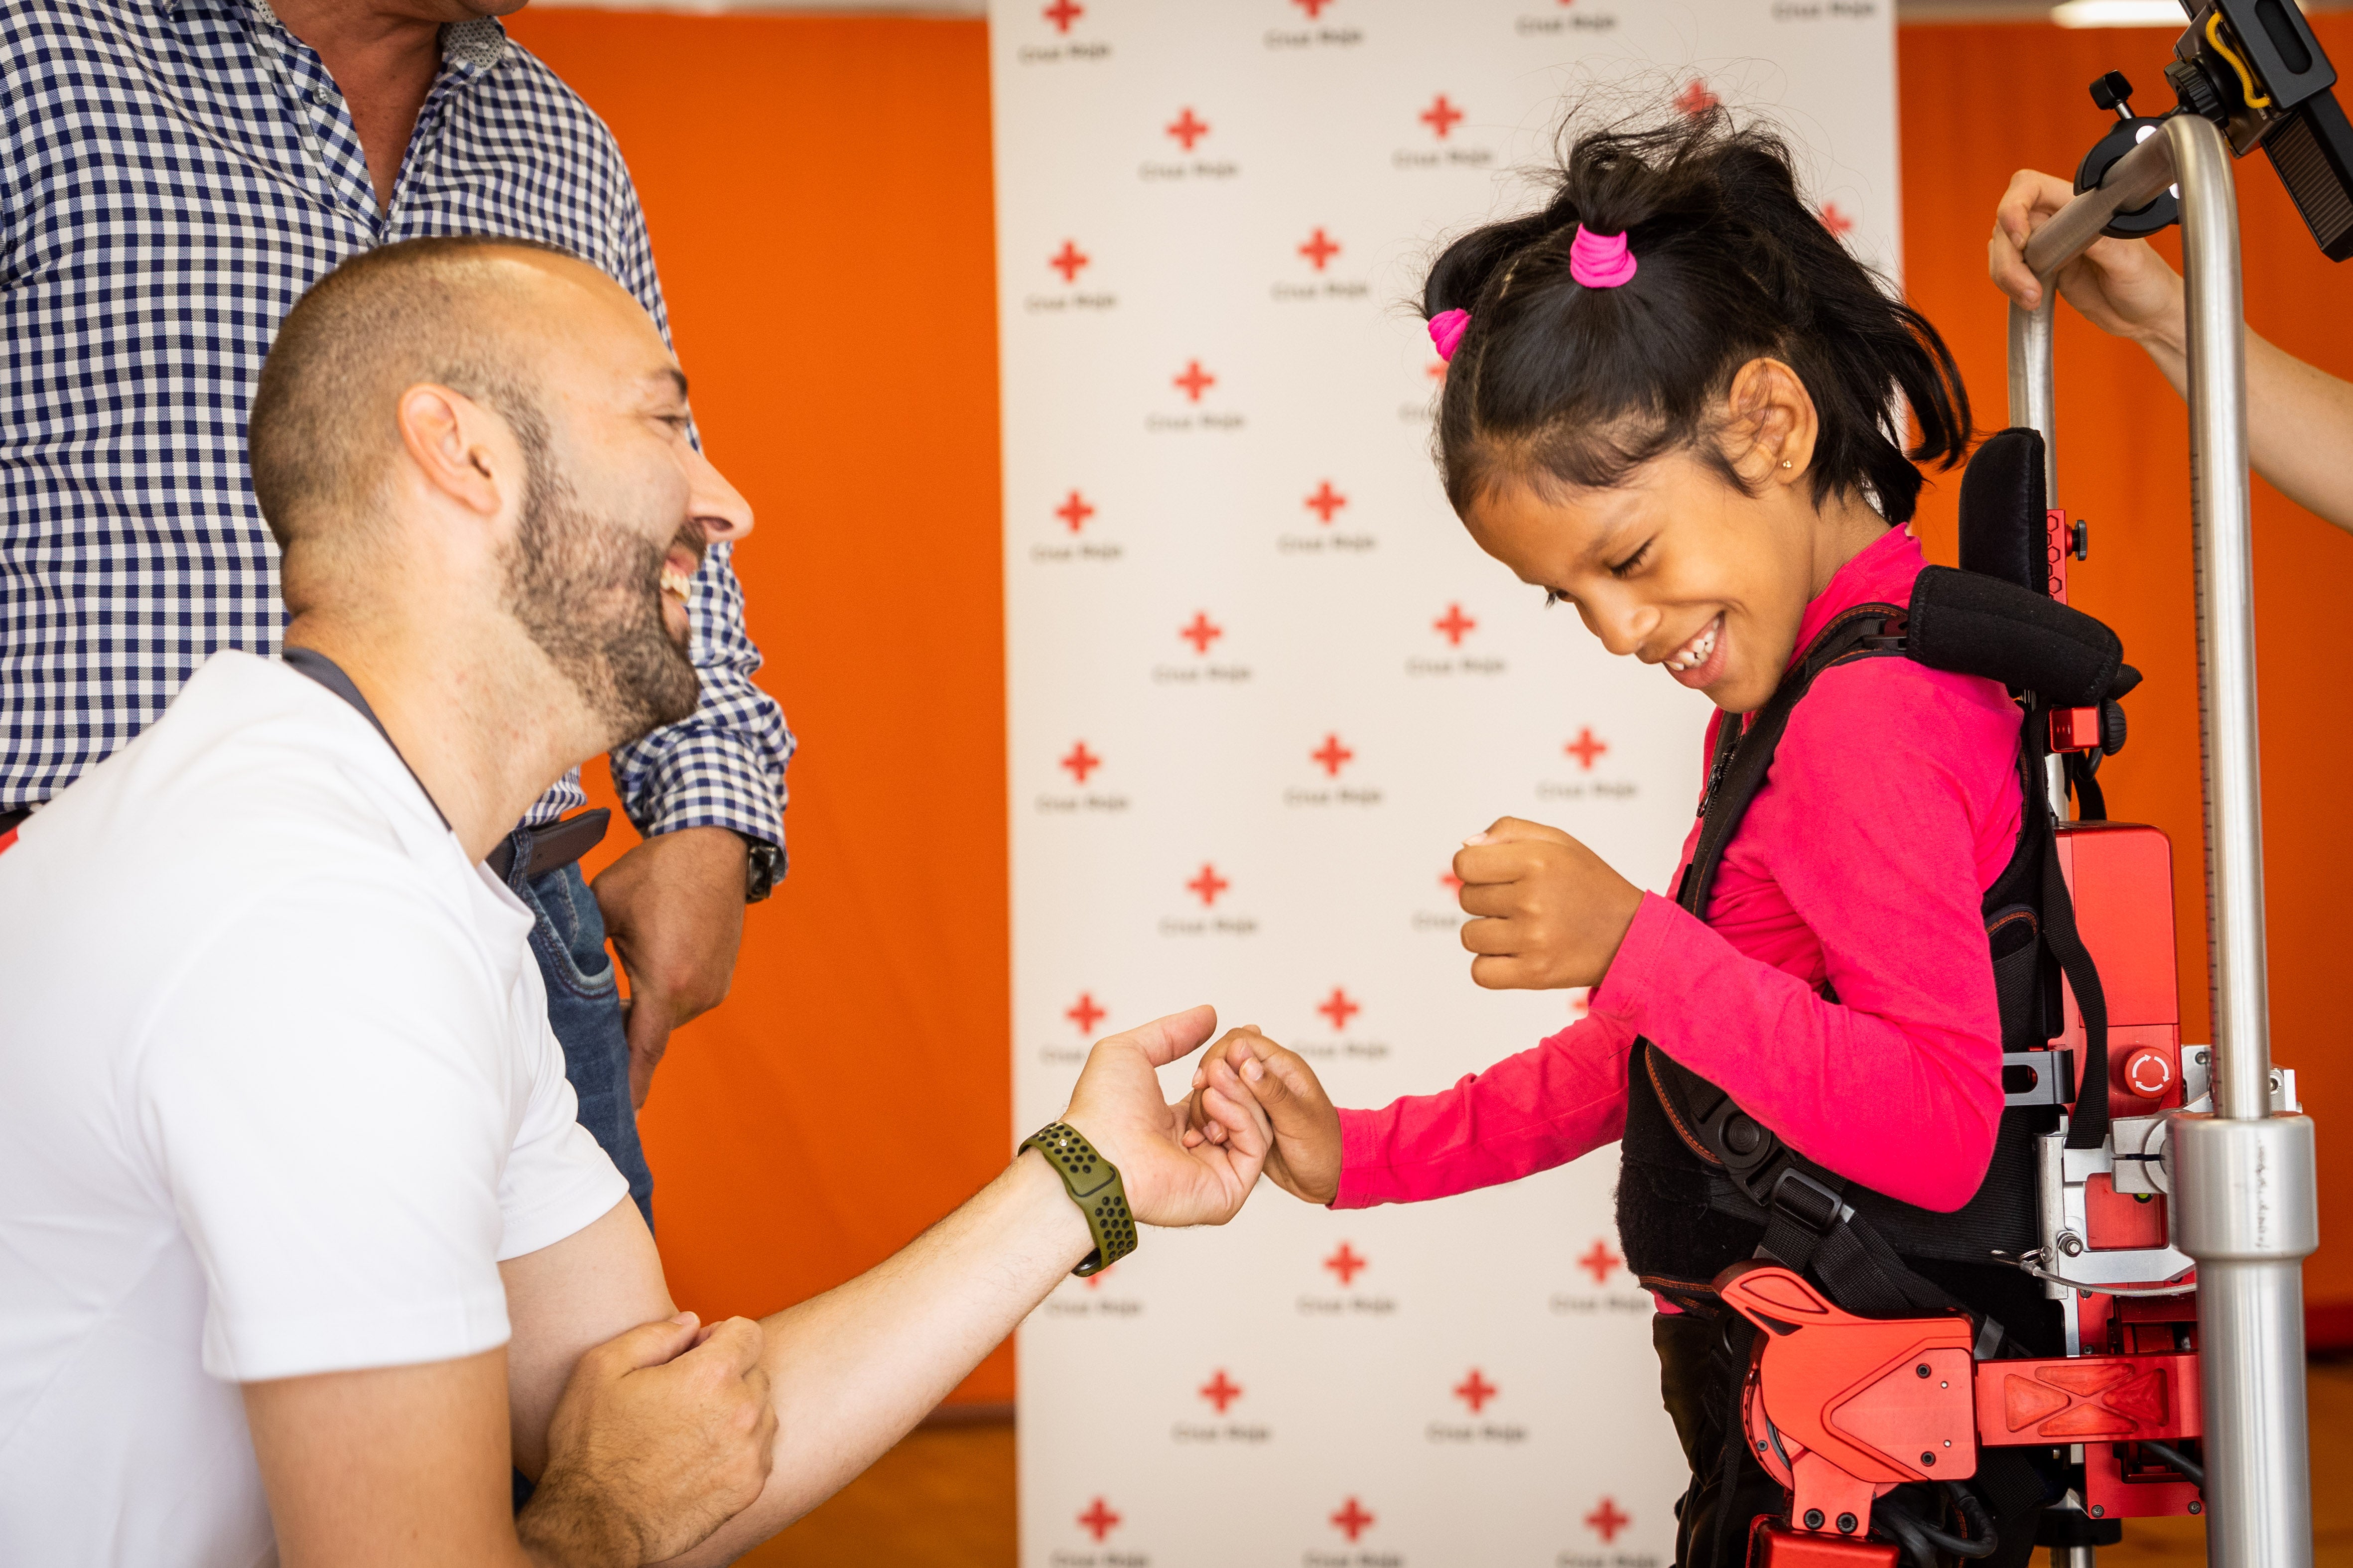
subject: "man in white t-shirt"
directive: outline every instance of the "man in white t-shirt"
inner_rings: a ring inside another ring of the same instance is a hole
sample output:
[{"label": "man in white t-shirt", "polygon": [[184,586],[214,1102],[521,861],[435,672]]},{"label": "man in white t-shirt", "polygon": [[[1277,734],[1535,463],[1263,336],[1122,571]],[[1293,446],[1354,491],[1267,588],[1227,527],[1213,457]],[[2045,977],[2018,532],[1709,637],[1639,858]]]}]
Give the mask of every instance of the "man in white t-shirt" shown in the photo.
[{"label": "man in white t-shirt", "polygon": [[[1107,1161],[1135,1218],[1162,1226],[1223,1222],[1256,1181],[1267,1129],[1256,1108],[1212,1096],[1227,1142],[1187,1150],[1155,1071],[1205,1041],[1215,1019],[1199,1008],[1098,1045],[1048,1156],[1031,1147],[980,1194],[876,1271],[757,1324],[676,1315],[651,1240],[613,1164],[576,1123],[521,903],[477,862],[568,766],[694,709],[683,590],[709,538],[749,530],[749,509],[687,439],[686,383],[636,302],[589,266],[516,241],[437,239],[394,245],[346,262],[289,316],[265,368],[249,429],[256,489],[283,552],[288,661],[216,654],[153,726],[0,845],[0,1563],[134,1565],[600,1563],[728,1560],[830,1494],[916,1422],[1076,1264],[1132,1244],[1133,1221],[1100,1187]],[[839,1107],[880,1167],[895,1157],[892,1104],[923,1087],[899,1080],[883,1042],[852,1041],[878,1068],[869,1097]],[[540,1486],[520,1516],[509,1501],[509,1459]]]}]

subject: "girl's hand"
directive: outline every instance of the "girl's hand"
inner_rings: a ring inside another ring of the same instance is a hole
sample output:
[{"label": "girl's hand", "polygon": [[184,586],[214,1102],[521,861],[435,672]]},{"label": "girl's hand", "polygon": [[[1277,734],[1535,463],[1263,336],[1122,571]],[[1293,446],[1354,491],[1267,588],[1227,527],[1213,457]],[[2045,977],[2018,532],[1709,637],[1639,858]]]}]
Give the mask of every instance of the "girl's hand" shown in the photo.
[{"label": "girl's hand", "polygon": [[1640,907],[1643,893],[1578,841],[1556,828],[1506,817],[1467,841],[1453,861],[1462,910],[1475,917],[1461,928],[1461,943],[1475,955],[1471,973],[1475,983],[1489,988],[1549,989],[1596,985],[1602,980]]},{"label": "girl's hand", "polygon": [[[1342,1163],[1342,1137],[1337,1113],[1307,1062],[1250,1026],[1232,1030],[1206,1054],[1193,1082],[1197,1107],[1213,1090],[1223,1100],[1257,1105],[1271,1126],[1273,1142],[1264,1165],[1265,1173],[1293,1196],[1319,1205],[1329,1204],[1336,1194]],[[1203,1110],[1197,1110],[1187,1144],[1223,1142],[1232,1135],[1227,1126]]]},{"label": "girl's hand", "polygon": [[[2062,296],[2103,331],[2158,348],[2187,353],[2182,281],[2147,241],[2102,237],[2056,275]],[[1990,276],[1998,287],[2024,308],[2033,309],[2042,298],[2042,286],[2027,266],[2022,252],[2031,234],[2074,196],[2070,183],[2033,170],[2018,171],[1999,204],[1989,249]]]}]

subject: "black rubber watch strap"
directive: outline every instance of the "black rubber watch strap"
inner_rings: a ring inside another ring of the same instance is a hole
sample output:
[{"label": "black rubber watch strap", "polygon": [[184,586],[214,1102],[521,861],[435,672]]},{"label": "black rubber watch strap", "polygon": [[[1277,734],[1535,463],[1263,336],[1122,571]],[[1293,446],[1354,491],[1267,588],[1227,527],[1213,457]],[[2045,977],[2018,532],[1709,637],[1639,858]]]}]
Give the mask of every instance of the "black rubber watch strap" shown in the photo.
[{"label": "black rubber watch strap", "polygon": [[1084,1214],[1096,1247],[1071,1271],[1080,1278],[1096,1274],[1137,1248],[1136,1225],[1127,1204],[1119,1171],[1069,1124],[1056,1121],[1021,1142],[1016,1154],[1036,1147],[1060,1175],[1071,1196]]}]

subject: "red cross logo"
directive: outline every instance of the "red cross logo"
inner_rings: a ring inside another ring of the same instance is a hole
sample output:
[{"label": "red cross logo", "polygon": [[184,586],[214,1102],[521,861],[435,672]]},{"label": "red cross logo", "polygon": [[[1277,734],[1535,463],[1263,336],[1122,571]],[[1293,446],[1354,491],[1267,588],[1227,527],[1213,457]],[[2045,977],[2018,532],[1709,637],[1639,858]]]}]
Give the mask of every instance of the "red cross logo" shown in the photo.
[{"label": "red cross logo", "polygon": [[1086,1277],[1085,1287],[1090,1290],[1097,1289],[1105,1282],[1110,1275],[1117,1270],[1118,1265],[1108,1265],[1092,1275]]},{"label": "red cross logo", "polygon": [[1166,127],[1166,133],[1179,141],[1185,151],[1191,152],[1196,142],[1206,135],[1211,128],[1208,124],[1197,119],[1188,105],[1182,110],[1177,120]]},{"label": "red cross logo", "polygon": [[1450,870],[1440,874],[1439,883],[1453,895],[1459,895],[1463,884],[1461,879]]},{"label": "red cross logo", "polygon": [[1456,1396],[1464,1400],[1474,1415],[1481,1413],[1484,1403],[1497,1394],[1499,1390],[1483,1380],[1478,1369],[1472,1368],[1464,1383],[1451,1390]]},{"label": "red cross logo", "polygon": [[1446,140],[1453,126],[1464,118],[1464,113],[1451,104],[1446,96],[1440,92],[1430,107],[1417,117],[1423,122],[1430,126],[1439,140]]},{"label": "red cross logo", "polygon": [[1098,1544],[1103,1541],[1111,1530],[1122,1522],[1123,1517],[1109,1509],[1104,1500],[1099,1496],[1092,1500],[1088,1510],[1077,1516],[1077,1522],[1091,1532]]},{"label": "red cross logo", "polygon": [[1820,209],[1820,216],[1824,226],[1833,237],[1842,237],[1855,226],[1855,221],[1841,210],[1835,203],[1824,203]]},{"label": "red cross logo", "polygon": [[1614,1542],[1614,1535],[1631,1522],[1630,1517],[1620,1511],[1612,1500],[1605,1496],[1593,1512],[1584,1517],[1583,1522],[1600,1535],[1605,1544]]},{"label": "red cross logo", "polygon": [[1219,1415],[1225,1414],[1228,1405],[1243,1394],[1243,1389],[1229,1380],[1226,1372],[1221,1368],[1217,1370],[1211,1381],[1198,1391],[1201,1396],[1211,1403]]},{"label": "red cross logo", "polygon": [[1179,638],[1192,642],[1198,653],[1205,656],[1212,643],[1224,635],[1223,629],[1210,621],[1204,611],[1199,611],[1189,625],[1180,629]]},{"label": "red cross logo", "polygon": [[1675,107],[1687,117],[1696,117],[1718,106],[1721,101],[1703,80],[1695,78],[1683,88],[1674,100]]},{"label": "red cross logo", "polygon": [[1427,374],[1430,378],[1441,384],[1446,381],[1449,367],[1447,360],[1432,360],[1427,368]]},{"label": "red cross logo", "polygon": [[1335,1032],[1345,1029],[1350,1018],[1362,1010],[1362,1006],[1346,996],[1344,988],[1335,986],[1330,997],[1317,1006],[1314,1010],[1327,1018]]},{"label": "red cross logo", "polygon": [[1476,620],[1465,615],[1458,604],[1451,602],[1446,616],[1433,623],[1433,627],[1448,638],[1451,647],[1459,647],[1464,636],[1478,626]]},{"label": "red cross logo", "polygon": [[1230,887],[1229,881],[1218,876],[1210,863],[1205,863],[1197,878],[1186,884],[1187,888],[1199,897],[1206,907],[1214,907],[1215,899]]},{"label": "red cross logo", "polygon": [[1347,505],[1347,498],[1334,490],[1329,480],[1322,480],[1316,492],[1304,499],[1303,504],[1307,509],[1316,512],[1322,523],[1328,526],[1336,511]]},{"label": "red cross logo", "polygon": [[1090,992],[1082,991],[1076,1003],[1065,1012],[1065,1017],[1073,1022],[1082,1035],[1092,1035],[1097,1024],[1108,1016],[1106,1010],[1092,999]]},{"label": "red cross logo", "polygon": [[1060,34],[1067,35],[1071,22],[1085,14],[1085,8],[1072,0],[1056,0],[1044,8],[1042,14],[1045,18],[1053,24]]},{"label": "red cross logo", "polygon": [[1075,742],[1070,753],[1060,761],[1058,765],[1069,771],[1079,784],[1083,785],[1092,771],[1102,765],[1102,758],[1091,753],[1082,740]]},{"label": "red cross logo", "polygon": [[1330,777],[1336,777],[1345,764],[1356,755],[1341,743],[1335,733],[1327,733],[1326,740],[1318,750],[1310,753],[1311,759],[1324,767]]},{"label": "red cross logo", "polygon": [[1357,1499],[1352,1495],[1346,1500],[1342,1510],[1330,1516],[1330,1522],[1344,1532],[1351,1544],[1355,1543],[1361,1532],[1375,1522],[1376,1516],[1363,1510]]},{"label": "red cross logo", "polygon": [[1334,0],[1293,0],[1293,3],[1299,5],[1305,12],[1310,21],[1318,18],[1321,9],[1325,5],[1331,4]]},{"label": "red cross logo", "polygon": [[1605,1284],[1612,1271],[1622,1265],[1622,1259],[1609,1249],[1603,1238],[1597,1237],[1592,1247],[1586,1254],[1576,1260],[1577,1266],[1586,1269],[1592,1274],[1598,1285]]},{"label": "red cross logo", "polygon": [[1063,521],[1071,533],[1075,534],[1081,531],[1084,523],[1095,514],[1097,509],[1086,501],[1078,490],[1072,489],[1062,504],[1055,509],[1053,514]]},{"label": "red cross logo", "polygon": [[1197,359],[1189,362],[1185,373],[1173,378],[1173,384],[1186,392],[1190,401],[1198,405],[1204,392],[1208,386],[1215,385],[1218,378],[1203,370]]},{"label": "red cross logo", "polygon": [[[1314,229],[1310,240],[1298,247],[1299,253],[1310,260],[1314,269],[1320,272],[1324,270],[1330,258],[1339,253],[1342,247],[1338,243],[1328,238],[1324,229],[1319,226]],[[1321,4],[1329,0],[1320,0]]]},{"label": "red cross logo", "polygon": [[1078,249],[1074,241],[1067,239],[1060,252],[1049,259],[1049,267],[1060,272],[1066,284],[1074,282],[1078,272],[1091,263],[1091,258]]},{"label": "red cross logo", "polygon": [[1564,752],[1578,761],[1582,771],[1590,772],[1597,757],[1609,752],[1609,745],[1593,736],[1589,727],[1583,727],[1576,740],[1565,745]]},{"label": "red cross logo", "polygon": [[1355,1275],[1368,1267],[1368,1260],[1354,1253],[1348,1243],[1344,1241],[1333,1256],[1322,1261],[1321,1266],[1335,1272],[1344,1288],[1351,1284]]}]

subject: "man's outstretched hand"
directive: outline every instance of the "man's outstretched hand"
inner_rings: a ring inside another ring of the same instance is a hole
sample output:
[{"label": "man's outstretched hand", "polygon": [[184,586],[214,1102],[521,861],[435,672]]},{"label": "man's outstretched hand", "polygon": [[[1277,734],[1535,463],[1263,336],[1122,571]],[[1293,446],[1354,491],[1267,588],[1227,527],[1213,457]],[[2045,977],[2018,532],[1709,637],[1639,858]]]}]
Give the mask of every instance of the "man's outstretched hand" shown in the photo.
[{"label": "man's outstretched hand", "polygon": [[1186,1132],[1192,1099],[1165,1101],[1156,1069],[1198,1049],[1216,1029],[1216,1011],[1204,1005],[1105,1038],[1095,1044],[1063,1117],[1120,1170],[1131,1211],[1142,1222],[1169,1227],[1226,1222],[1240,1209],[1264,1165],[1272,1136],[1265,1113],[1251,1096],[1210,1091],[1200,1094],[1201,1112],[1222,1130],[1219,1142],[1187,1142]]}]

